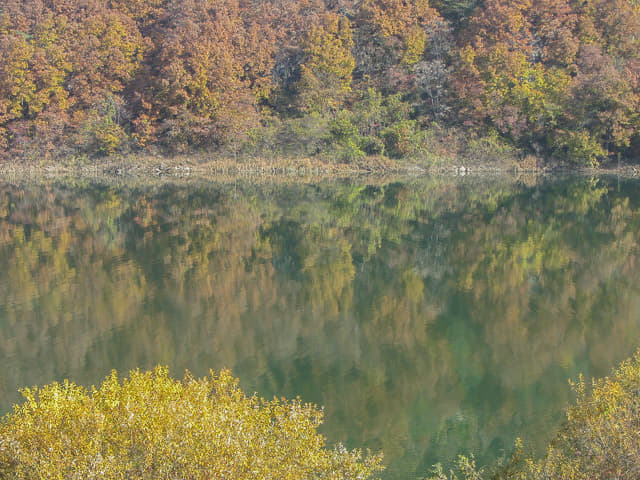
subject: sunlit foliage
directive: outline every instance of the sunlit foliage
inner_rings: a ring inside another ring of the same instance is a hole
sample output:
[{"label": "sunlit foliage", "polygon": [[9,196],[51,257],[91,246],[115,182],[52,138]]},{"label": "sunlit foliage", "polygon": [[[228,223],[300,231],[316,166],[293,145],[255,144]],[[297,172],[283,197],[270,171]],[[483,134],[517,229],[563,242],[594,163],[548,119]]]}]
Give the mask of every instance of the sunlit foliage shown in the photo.
[{"label": "sunlit foliage", "polygon": [[301,78],[298,86],[301,108],[306,111],[323,113],[335,111],[342,103],[351,90],[352,73],[355,66],[355,61],[351,53],[353,42],[350,22],[347,18],[334,15],[326,15],[320,25],[314,25],[303,44],[305,59],[301,67]]},{"label": "sunlit foliage", "polygon": [[614,479],[629,480],[638,478],[638,466],[640,462],[640,417],[638,413],[640,402],[640,351],[632,358],[622,363],[610,376],[595,380],[589,385],[582,378],[573,386],[578,399],[567,408],[565,424],[550,445],[544,458],[538,460],[525,456],[521,440],[516,441],[514,452],[508,460],[502,460],[493,468],[479,468],[473,457],[459,456],[455,469],[447,472],[438,464],[429,480],[480,480],[484,479],[507,480],[597,480]]},{"label": "sunlit foliage", "polygon": [[150,372],[132,371],[127,379],[119,380],[115,371],[99,386],[87,390],[68,381],[23,390],[24,401],[0,422],[0,473],[6,478],[30,480],[47,478],[154,479],[190,479],[213,478],[244,479],[302,479],[306,478],[365,479],[381,469],[381,456],[363,456],[359,451],[349,452],[340,445],[331,450],[325,448],[324,438],[315,431],[322,421],[322,410],[298,400],[266,400],[244,394],[227,370],[198,380],[188,374],[181,382],[170,378],[167,369],[158,367]]},{"label": "sunlit foliage", "polygon": [[615,478],[623,480],[637,478],[640,462],[640,352],[632,358],[622,363],[611,376],[596,380],[589,385],[582,378],[573,386],[578,398],[567,410],[567,422],[552,445],[546,458],[536,470],[536,477],[550,476],[570,480],[578,480]]},{"label": "sunlit foliage", "polygon": [[[452,129],[461,129],[458,138],[499,138],[509,146],[561,162],[590,165],[621,155],[631,159],[640,149],[640,102],[640,6],[633,0],[484,0],[363,0],[257,0],[184,0],[68,0],[57,2],[38,0],[4,0],[0,10],[0,149],[3,158],[45,158],[79,152],[95,156],[157,147],[165,152],[227,149],[237,153],[335,156],[345,162],[356,161],[363,154],[405,158],[423,158],[434,150],[426,139],[433,135],[446,143]],[[359,115],[371,105],[363,100],[371,89],[406,103],[409,107],[389,132],[377,132],[346,147],[327,135],[328,125],[340,108]]]}]

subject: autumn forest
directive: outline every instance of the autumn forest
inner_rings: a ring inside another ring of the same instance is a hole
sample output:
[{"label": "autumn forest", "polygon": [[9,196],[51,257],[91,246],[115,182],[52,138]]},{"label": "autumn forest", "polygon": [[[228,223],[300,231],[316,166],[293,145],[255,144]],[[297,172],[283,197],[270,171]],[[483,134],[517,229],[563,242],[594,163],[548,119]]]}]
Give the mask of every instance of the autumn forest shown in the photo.
[{"label": "autumn forest", "polygon": [[234,157],[313,156],[351,163],[367,156],[397,159],[428,158],[465,151],[511,152],[568,164],[592,165],[614,159],[633,161],[640,147],[637,127],[640,122],[640,5],[634,0],[263,0],[261,0],[2,0],[0,7],[0,156],[4,161],[81,156],[89,160],[102,155],[150,152],[170,155],[183,152],[220,152]]}]

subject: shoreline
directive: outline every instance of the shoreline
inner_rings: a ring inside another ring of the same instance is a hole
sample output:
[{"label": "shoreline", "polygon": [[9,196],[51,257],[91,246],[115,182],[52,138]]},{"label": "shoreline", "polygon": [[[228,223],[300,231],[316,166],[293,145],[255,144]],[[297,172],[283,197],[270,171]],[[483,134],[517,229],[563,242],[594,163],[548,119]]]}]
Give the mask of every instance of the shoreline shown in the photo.
[{"label": "shoreline", "polygon": [[237,161],[233,159],[183,155],[172,157],[132,155],[128,157],[108,157],[90,163],[86,161],[54,162],[37,162],[0,163],[0,177],[69,177],[92,178],[144,178],[185,179],[190,178],[213,179],[249,177],[334,178],[361,176],[399,176],[404,177],[439,176],[443,175],[452,177],[505,175],[517,177],[526,176],[579,174],[596,175],[615,175],[627,177],[640,177],[640,165],[592,167],[546,166],[542,168],[526,168],[517,162],[498,161],[494,164],[465,164],[462,160],[444,165],[422,165],[418,162],[398,162],[384,158],[368,157],[352,164],[332,163],[316,159],[305,158],[257,159]]}]

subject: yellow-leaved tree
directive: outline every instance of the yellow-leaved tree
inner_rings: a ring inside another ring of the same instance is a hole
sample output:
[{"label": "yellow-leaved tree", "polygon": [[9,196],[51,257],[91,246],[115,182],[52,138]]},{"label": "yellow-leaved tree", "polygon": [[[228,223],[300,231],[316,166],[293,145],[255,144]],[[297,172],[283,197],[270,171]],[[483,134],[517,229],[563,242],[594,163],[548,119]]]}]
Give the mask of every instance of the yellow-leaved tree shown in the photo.
[{"label": "yellow-leaved tree", "polygon": [[6,416],[0,424],[0,477],[18,480],[88,478],[113,479],[253,479],[365,479],[381,469],[381,455],[362,456],[360,451],[348,451],[340,445],[332,449],[326,449],[324,439],[316,430],[322,421],[322,410],[300,401],[267,400],[244,394],[238,386],[238,381],[226,370],[200,380],[187,373],[182,381],[171,379],[166,368],[158,367],[152,371],[133,371],[121,382],[114,370],[99,387],[87,390],[70,382],[54,383],[41,388],[24,389],[25,403],[14,407],[14,412]]},{"label": "yellow-leaved tree", "polygon": [[355,61],[351,51],[353,43],[350,21],[345,17],[333,14],[327,14],[321,24],[312,26],[303,47],[306,60],[301,67],[301,78],[298,84],[299,99],[302,110],[313,112],[325,113],[337,110],[351,90],[352,75],[355,67]]}]

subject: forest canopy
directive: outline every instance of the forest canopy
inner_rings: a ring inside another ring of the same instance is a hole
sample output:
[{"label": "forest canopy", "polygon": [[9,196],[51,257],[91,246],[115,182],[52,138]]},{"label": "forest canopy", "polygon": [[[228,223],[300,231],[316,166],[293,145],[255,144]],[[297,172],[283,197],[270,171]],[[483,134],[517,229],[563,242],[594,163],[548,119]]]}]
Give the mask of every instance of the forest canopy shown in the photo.
[{"label": "forest canopy", "polygon": [[323,155],[349,163],[367,155],[408,158],[435,153],[434,136],[451,145],[451,138],[479,139],[493,146],[583,164],[594,164],[608,158],[637,156],[639,145],[640,5],[631,0],[436,0],[128,0],[5,0],[0,3],[0,151],[3,159],[57,157],[79,153],[90,156],[151,150],[166,153],[221,150],[238,155]]}]

